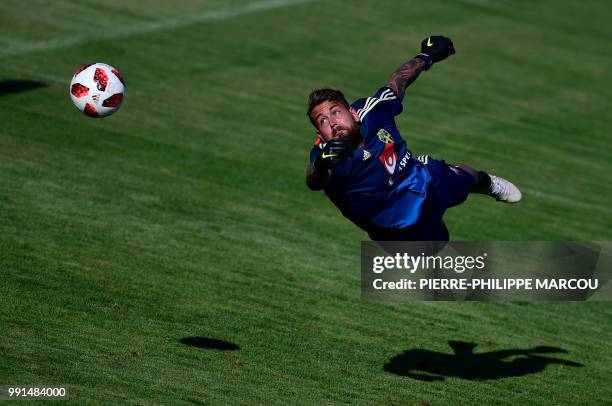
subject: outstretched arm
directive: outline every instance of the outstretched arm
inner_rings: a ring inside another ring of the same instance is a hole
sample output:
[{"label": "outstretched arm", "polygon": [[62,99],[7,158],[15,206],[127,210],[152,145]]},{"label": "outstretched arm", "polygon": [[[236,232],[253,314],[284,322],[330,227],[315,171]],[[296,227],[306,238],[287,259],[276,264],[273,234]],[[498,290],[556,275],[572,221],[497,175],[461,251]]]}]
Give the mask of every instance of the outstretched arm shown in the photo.
[{"label": "outstretched arm", "polygon": [[418,58],[414,58],[400,66],[391,76],[386,85],[393,90],[399,96],[400,100],[403,100],[406,88],[413,82],[414,82],[421,72],[426,69],[426,64],[425,60]]},{"label": "outstretched arm", "polygon": [[452,42],[449,38],[442,36],[432,36],[423,40],[421,44],[421,52],[412,59],[399,67],[391,76],[388,81],[387,86],[393,90],[399,97],[401,101],[404,96],[406,88],[416,79],[423,70],[427,70],[435,63],[443,60],[455,53],[454,47]]}]

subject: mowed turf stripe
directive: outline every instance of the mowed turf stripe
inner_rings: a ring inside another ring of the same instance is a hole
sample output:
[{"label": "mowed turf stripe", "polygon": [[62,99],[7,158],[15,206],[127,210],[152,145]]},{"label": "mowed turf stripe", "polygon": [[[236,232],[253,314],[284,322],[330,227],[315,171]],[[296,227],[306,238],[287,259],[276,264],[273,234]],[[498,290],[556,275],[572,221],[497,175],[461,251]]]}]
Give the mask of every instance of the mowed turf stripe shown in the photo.
[{"label": "mowed turf stripe", "polygon": [[112,30],[54,39],[27,44],[23,44],[17,47],[0,50],[0,58],[20,56],[34,52],[57,50],[83,44],[88,42],[104,40],[116,40],[135,35],[149,34],[164,30],[169,30],[189,26],[195,24],[212,21],[217,21],[270,10],[281,7],[286,7],[307,2],[311,0],[265,0],[257,2],[251,2],[239,7],[216,11],[209,11],[202,14],[137,24]]}]

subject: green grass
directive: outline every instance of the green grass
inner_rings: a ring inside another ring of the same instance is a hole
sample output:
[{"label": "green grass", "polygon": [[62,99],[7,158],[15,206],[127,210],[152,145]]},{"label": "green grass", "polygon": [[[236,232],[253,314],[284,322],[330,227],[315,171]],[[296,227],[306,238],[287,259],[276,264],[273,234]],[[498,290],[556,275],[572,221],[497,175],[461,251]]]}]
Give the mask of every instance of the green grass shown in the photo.
[{"label": "green grass", "polygon": [[[353,99],[372,94],[396,67],[415,54],[421,39],[429,33],[444,33],[455,41],[457,54],[420,77],[408,91],[398,125],[413,152],[469,164],[512,179],[524,190],[524,203],[508,207],[478,196],[446,214],[452,237],[459,240],[610,240],[612,151],[610,28],[612,10],[606,1],[472,1],[442,2],[362,1],[307,2],[230,16],[227,9],[243,10],[247,1],[182,1],[178,7],[167,2],[108,1],[10,1],[0,4],[0,80],[38,80],[46,87],[0,97],[0,384],[69,384],[73,400],[91,403],[242,403],[493,404],[604,404],[612,400],[611,307],[610,303],[372,303],[359,300],[360,241],[367,236],[343,218],[322,194],[307,191],[303,174],[314,135],[304,112],[306,95],[314,88],[334,85]],[[557,356],[584,366],[550,365],[540,372],[516,377],[478,381],[450,377],[442,382],[423,382],[383,371],[386,362],[408,349],[422,349],[450,353],[448,340],[474,341],[477,352],[552,346],[568,351]],[[79,65],[99,60],[116,66],[126,78],[128,93],[123,109],[110,119],[93,120],[74,111],[67,94],[71,74]],[[193,335],[234,342],[240,350],[222,351],[188,347],[179,341]]]}]

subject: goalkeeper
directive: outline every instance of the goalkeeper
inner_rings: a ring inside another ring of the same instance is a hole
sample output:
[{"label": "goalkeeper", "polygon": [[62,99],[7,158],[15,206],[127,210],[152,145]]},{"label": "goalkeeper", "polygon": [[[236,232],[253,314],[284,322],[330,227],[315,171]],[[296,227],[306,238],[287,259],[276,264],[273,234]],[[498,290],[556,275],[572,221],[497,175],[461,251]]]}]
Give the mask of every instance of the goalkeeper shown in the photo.
[{"label": "goalkeeper", "polygon": [[463,203],[469,193],[483,193],[505,203],[515,203],[521,200],[521,191],[509,181],[464,165],[451,165],[427,156],[414,157],[397,129],[394,118],[402,111],[402,101],[407,87],[424,71],[455,53],[452,41],[444,36],[431,36],[422,41],[420,53],[396,70],[385,85],[371,97],[360,99],[350,105],[340,91],[329,89],[314,90],[309,96],[308,115],[316,130],[317,138],[311,151],[306,180],[307,186],[312,190],[324,190],[329,198],[348,219],[367,232],[372,239],[378,241],[448,241],[449,235],[443,220],[444,210]]}]

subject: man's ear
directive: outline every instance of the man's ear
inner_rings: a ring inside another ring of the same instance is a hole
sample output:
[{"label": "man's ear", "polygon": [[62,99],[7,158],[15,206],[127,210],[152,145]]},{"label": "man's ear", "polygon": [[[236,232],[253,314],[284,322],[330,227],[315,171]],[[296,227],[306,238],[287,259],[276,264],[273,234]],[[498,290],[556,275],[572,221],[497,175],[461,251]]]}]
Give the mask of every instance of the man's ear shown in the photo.
[{"label": "man's ear", "polygon": [[349,110],[355,121],[359,123],[361,122],[360,118],[356,110],[352,107],[351,106]]}]

